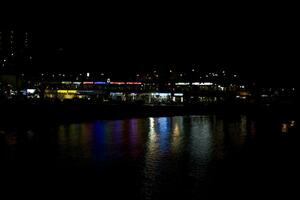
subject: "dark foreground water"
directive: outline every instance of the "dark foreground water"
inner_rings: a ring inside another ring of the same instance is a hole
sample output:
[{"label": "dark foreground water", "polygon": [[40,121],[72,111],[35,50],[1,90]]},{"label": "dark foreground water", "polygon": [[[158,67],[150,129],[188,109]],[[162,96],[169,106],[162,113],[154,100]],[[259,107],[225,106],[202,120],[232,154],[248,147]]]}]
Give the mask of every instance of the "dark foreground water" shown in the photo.
[{"label": "dark foreground water", "polygon": [[200,116],[186,116],[137,118],[120,120],[100,120],[78,123],[52,123],[46,120],[42,123],[18,124],[14,127],[2,125],[0,131],[1,195],[17,196],[42,199],[46,197],[51,198],[73,198],[78,197],[86,199],[207,199],[228,198],[234,199],[282,197],[288,199],[298,192],[300,154],[298,154],[299,140],[295,119],[281,119],[263,116],[254,117],[243,115],[228,116],[220,115],[202,115]]}]

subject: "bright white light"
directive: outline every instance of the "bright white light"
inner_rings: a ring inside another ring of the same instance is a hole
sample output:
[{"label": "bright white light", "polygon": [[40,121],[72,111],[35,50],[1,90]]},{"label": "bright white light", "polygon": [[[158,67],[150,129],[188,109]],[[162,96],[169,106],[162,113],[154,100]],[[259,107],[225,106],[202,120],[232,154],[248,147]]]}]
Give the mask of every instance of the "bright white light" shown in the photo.
[{"label": "bright white light", "polygon": [[88,78],[90,75],[89,71],[86,75]]},{"label": "bright white light", "polygon": [[152,95],[157,96],[159,96],[166,97],[171,95],[171,93],[152,93]]},{"label": "bright white light", "polygon": [[218,88],[222,89],[220,90],[223,91],[224,91],[224,87],[223,87],[219,85],[218,84]]},{"label": "bright white light", "polygon": [[187,82],[177,82],[179,83],[175,83],[175,85],[189,85],[189,83]]},{"label": "bright white light", "polygon": [[29,94],[33,94],[36,90],[37,89],[27,89],[27,93]]},{"label": "bright white light", "polygon": [[209,86],[214,84],[210,82],[209,82],[193,82],[192,85],[196,85]]},{"label": "bright white light", "polygon": [[183,96],[183,93],[174,93],[174,96]]}]

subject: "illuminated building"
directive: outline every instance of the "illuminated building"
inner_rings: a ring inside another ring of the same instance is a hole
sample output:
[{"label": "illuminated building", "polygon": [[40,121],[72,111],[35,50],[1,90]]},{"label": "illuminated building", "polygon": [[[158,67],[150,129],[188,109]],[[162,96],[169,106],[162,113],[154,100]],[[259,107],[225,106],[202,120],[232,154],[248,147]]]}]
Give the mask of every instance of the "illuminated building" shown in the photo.
[{"label": "illuminated building", "polygon": [[[213,104],[229,102],[238,103],[248,103],[253,101],[270,102],[275,98],[284,97],[289,98],[295,96],[296,92],[296,88],[279,88],[265,89],[261,91],[249,89],[249,84],[239,79],[240,76],[235,74],[214,72],[196,74],[197,78],[189,79],[189,76],[179,76],[185,74],[185,72],[177,72],[172,69],[172,76],[175,74],[177,78],[168,78],[156,72],[150,79],[143,79],[144,76],[142,72],[134,73],[134,78],[123,77],[124,79],[114,77],[113,74],[96,72],[89,73],[83,72],[77,73],[44,73],[37,77],[30,77],[25,76],[29,81],[24,80],[24,82],[30,82],[30,84],[25,85],[21,88],[24,92],[27,89],[37,89],[42,82],[46,90],[35,90],[39,95],[50,101],[55,99],[60,101],[69,100],[91,101],[96,103],[111,102],[129,103],[150,104],[174,104],[178,105],[183,104]],[[151,79],[157,75],[164,78],[158,79]],[[23,93],[28,95],[35,96],[28,93]],[[194,73],[198,73],[196,69]]]}]

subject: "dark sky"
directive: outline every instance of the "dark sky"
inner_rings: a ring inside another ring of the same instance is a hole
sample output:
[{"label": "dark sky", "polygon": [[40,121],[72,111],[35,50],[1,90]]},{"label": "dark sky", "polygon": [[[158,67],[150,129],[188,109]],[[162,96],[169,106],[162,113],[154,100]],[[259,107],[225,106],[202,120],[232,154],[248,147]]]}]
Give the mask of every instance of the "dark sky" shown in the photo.
[{"label": "dark sky", "polygon": [[4,27],[15,27],[32,31],[38,66],[31,70],[62,70],[66,71],[85,70],[100,71],[104,70],[121,71],[136,70],[142,67],[149,68],[154,64],[165,63],[159,66],[175,63],[182,66],[197,63],[204,68],[212,68],[218,64],[230,64],[231,69],[243,72],[248,76],[264,77],[268,74],[273,81],[283,77],[297,77],[296,69],[299,65],[299,48],[298,29],[294,22],[292,12],[287,15],[277,10],[272,13],[263,9],[258,12],[253,10],[247,11],[243,8],[239,10],[211,9],[210,12],[203,12],[203,8],[198,8],[191,10],[182,10],[169,7],[155,9],[145,6],[129,9],[121,6],[115,7],[96,6],[84,4],[75,6],[66,3],[51,6],[45,5],[36,9],[23,9],[15,11],[7,21],[1,22]]}]

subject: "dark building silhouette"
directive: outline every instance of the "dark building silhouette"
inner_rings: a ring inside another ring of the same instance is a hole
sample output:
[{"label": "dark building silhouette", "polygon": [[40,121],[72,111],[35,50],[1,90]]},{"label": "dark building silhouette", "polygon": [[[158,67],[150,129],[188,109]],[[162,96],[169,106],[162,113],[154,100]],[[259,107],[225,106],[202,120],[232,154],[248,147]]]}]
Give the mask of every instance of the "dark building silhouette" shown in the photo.
[{"label": "dark building silhouette", "polygon": [[32,38],[30,33],[26,31],[22,30],[14,29],[10,29],[8,30],[0,30],[0,81],[4,84],[15,86],[20,85],[20,77],[22,74],[21,72],[25,69],[29,68],[32,63],[33,58],[32,53],[33,55],[32,46]]}]

